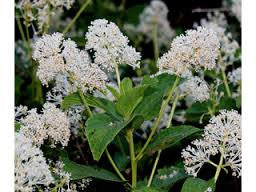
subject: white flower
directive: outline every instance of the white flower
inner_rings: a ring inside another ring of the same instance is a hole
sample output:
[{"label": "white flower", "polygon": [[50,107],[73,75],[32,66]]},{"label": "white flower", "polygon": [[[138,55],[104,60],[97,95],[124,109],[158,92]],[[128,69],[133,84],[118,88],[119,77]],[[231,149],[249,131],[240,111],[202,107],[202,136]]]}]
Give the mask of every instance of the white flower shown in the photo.
[{"label": "white flower", "polygon": [[[220,49],[222,56],[223,63],[218,62],[218,68],[233,64],[233,63],[236,59],[235,54],[238,48],[239,48],[239,43],[238,45],[237,41],[232,38],[232,34],[226,30],[228,26],[227,21],[227,20],[224,14],[217,12],[213,14],[208,13],[207,15],[207,19],[201,19],[200,24],[201,26],[212,30],[216,32],[217,35],[220,42]],[[193,25],[198,26],[197,22]]]},{"label": "white flower", "polygon": [[61,143],[63,147],[64,146],[67,146],[69,139],[70,135],[69,124],[69,120],[66,114],[58,109],[54,104],[50,103],[45,103],[43,107],[43,112],[42,114],[38,114],[35,108],[28,111],[28,115],[21,119],[20,121],[22,125],[21,126],[20,132],[32,140],[33,144],[39,146],[43,144],[45,139],[50,139],[51,143],[54,148],[56,143]]},{"label": "white flower", "polygon": [[233,0],[232,3],[233,3],[231,9],[232,12],[241,23],[241,0]]},{"label": "white flower", "polygon": [[22,125],[20,131],[23,134],[27,137],[31,139],[33,143],[34,144],[38,146],[42,145],[47,137],[47,131],[44,126],[41,115],[37,113],[37,111],[36,109],[32,109],[28,111],[28,115],[21,119],[21,123]]},{"label": "white flower", "polygon": [[17,107],[15,107],[15,119],[16,121],[20,121],[20,120],[23,116],[27,115],[28,111],[28,110],[27,106],[23,106],[21,105]]},{"label": "white flower", "polygon": [[182,150],[182,156],[185,160],[185,168],[188,174],[196,176],[203,164],[207,162],[211,163],[210,156],[214,156],[219,152],[224,159],[223,165],[228,166],[233,170],[232,176],[241,176],[241,115],[236,111],[224,111],[220,111],[220,114],[211,118],[210,123],[206,126],[204,130],[203,139],[198,141],[198,140],[193,141],[192,143],[195,147],[188,146],[187,148]]},{"label": "white flower", "polygon": [[33,191],[33,187],[36,185],[49,185],[52,181],[53,183],[53,178],[49,170],[49,166],[47,165],[46,160],[43,156],[43,152],[38,148],[32,145],[32,144],[31,140],[20,133],[15,133],[15,191]]},{"label": "white flower", "polygon": [[228,73],[228,78],[230,82],[234,85],[239,85],[241,82],[241,67],[238,68]]},{"label": "white flower", "polygon": [[190,30],[186,31],[185,35],[182,35],[174,39],[171,45],[171,49],[166,53],[158,60],[157,65],[160,71],[165,72],[173,73],[177,75],[181,75],[194,68],[197,69],[201,68],[208,69],[214,69],[216,66],[216,60],[219,54],[219,48],[220,44],[215,32],[211,30],[205,29],[207,28],[198,27],[197,30]]},{"label": "white flower", "polygon": [[110,71],[114,69],[115,65],[124,64],[130,65],[134,68],[139,68],[139,61],[141,58],[140,53],[136,52],[134,48],[128,45],[129,41],[127,37],[122,34],[117,25],[104,19],[99,19],[93,21],[89,27],[86,36],[87,41],[86,45],[86,49],[92,49],[95,51],[94,56],[94,62],[99,65],[100,65]]},{"label": "white flower", "polygon": [[144,34],[147,38],[152,40],[155,28],[157,28],[157,36],[159,45],[163,45],[169,47],[170,47],[171,40],[172,38],[175,34],[174,30],[171,28],[168,19],[168,9],[164,2],[163,2],[159,0],[154,0],[152,1],[151,1],[150,5],[146,7],[140,15],[139,17],[140,21],[138,26],[133,28],[136,30],[134,31]]},{"label": "white flower", "polygon": [[63,40],[63,35],[60,33],[54,33],[51,35],[45,35],[36,41],[34,46],[33,59],[37,61],[38,61],[39,64],[37,72],[37,75],[41,81],[43,85],[48,85],[48,82],[54,80],[56,76],[60,73],[64,73],[65,71],[65,66],[64,61],[60,54],[61,50],[61,44]]},{"label": "white flower", "polygon": [[37,21],[38,30],[39,32],[43,32],[44,31],[45,27],[48,28],[50,24],[51,17],[54,16],[57,11],[62,11],[63,13],[63,7],[67,8],[65,9],[70,9],[74,2],[74,0],[20,0],[16,5],[21,11],[23,15],[22,15],[24,19],[28,20],[27,26],[28,25],[30,25],[33,21]]},{"label": "white flower", "polygon": [[210,157],[216,155],[218,152],[217,148],[214,146],[212,146],[205,141],[203,140],[195,140],[191,143],[192,145],[193,146],[188,146],[184,149],[182,151],[182,158],[186,159],[185,160],[184,162],[185,164],[185,168],[187,173],[196,177],[198,173],[203,165],[205,163],[210,161]]},{"label": "white flower", "polygon": [[208,100],[210,96],[210,91],[207,82],[197,76],[192,76],[194,77],[189,77],[185,82],[179,85],[177,90],[176,93],[177,94],[186,96],[186,100],[191,101],[188,103],[192,104],[198,101],[201,102]]},{"label": "white flower", "polygon": [[[69,87],[69,91],[73,92],[80,88],[84,92],[91,91],[95,89],[101,90],[105,89],[105,81],[107,80],[107,76],[96,64],[92,63],[88,54],[85,50],[79,50],[75,42],[69,39],[65,40],[63,39],[63,35],[59,33],[55,33],[51,35],[45,35],[35,43],[35,47],[33,57],[39,64],[37,74],[39,78],[44,85],[48,85],[49,81],[56,80],[60,75],[67,77],[69,83],[66,85]],[[67,85],[70,83],[72,85]]]},{"label": "white flower", "polygon": [[56,107],[54,104],[50,103],[45,103],[43,106],[43,112],[42,119],[44,123],[44,126],[47,132],[48,137],[52,142],[52,146],[56,146],[54,145],[59,142],[63,145],[61,146],[67,146],[68,142],[70,137],[69,120],[66,114]]}]

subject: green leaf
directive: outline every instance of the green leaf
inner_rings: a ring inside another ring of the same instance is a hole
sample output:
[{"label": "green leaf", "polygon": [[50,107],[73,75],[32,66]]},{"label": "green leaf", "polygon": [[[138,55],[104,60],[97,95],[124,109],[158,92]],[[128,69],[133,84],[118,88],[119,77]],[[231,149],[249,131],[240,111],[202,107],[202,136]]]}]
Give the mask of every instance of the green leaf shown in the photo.
[{"label": "green leaf", "polygon": [[241,108],[241,96],[240,96],[235,99],[236,103],[236,106],[238,109]]},{"label": "green leaf", "polygon": [[222,97],[220,101],[220,103],[218,107],[219,110],[223,109],[230,110],[236,108],[236,102],[233,98],[227,97]]},{"label": "green leaf", "polygon": [[187,109],[186,112],[185,116],[186,120],[186,121],[191,122],[197,122],[199,121],[201,116],[204,114],[208,113],[208,108],[211,104],[210,101],[206,101],[201,103],[199,102],[195,102],[197,103],[192,104],[192,106]]},{"label": "green leaf", "polygon": [[123,95],[120,96],[117,101],[116,105],[117,111],[121,114],[122,114],[125,119],[129,119],[132,113],[139,103],[142,101],[145,89],[148,87],[146,86],[140,86],[133,88],[128,91]]},{"label": "green leaf", "polygon": [[128,23],[132,24],[137,25],[139,21],[139,14],[141,14],[141,13],[145,7],[145,5],[139,4],[141,5],[136,5],[130,8],[126,9],[125,14],[126,15],[125,19],[126,17],[125,21]]},{"label": "green leaf", "polygon": [[164,94],[164,92],[163,91],[159,91],[155,89],[150,88],[148,89],[147,89],[144,97],[142,101],[135,110],[134,113],[134,115],[140,115],[144,117],[146,121],[147,120],[151,120],[159,113],[161,106]]},{"label": "green leaf", "polygon": [[172,126],[172,127],[161,130],[157,135],[153,137],[152,142],[148,145],[147,152],[155,152],[155,151],[164,149],[169,148],[173,146],[185,138],[191,135],[201,131],[200,129],[192,126],[186,125],[183,125],[179,126]]},{"label": "green leaf", "polygon": [[79,180],[85,178],[91,177],[104,180],[116,182],[122,182],[119,178],[118,176],[111,172],[102,168],[99,168],[95,166],[90,166],[78,164],[72,161],[71,161],[67,158],[62,158],[62,160],[64,164],[64,171],[65,171],[71,174],[71,180]]},{"label": "green leaf", "polygon": [[132,82],[130,78],[124,78],[121,82],[120,86],[120,90],[121,94],[122,95],[126,94],[129,90],[131,90],[133,86],[132,87]]},{"label": "green leaf", "polygon": [[119,98],[120,94],[118,91],[119,90],[117,90],[113,87],[109,85],[106,85],[107,89],[111,92],[113,96],[117,99]]},{"label": "green leaf", "polygon": [[166,192],[168,191],[159,190],[158,188],[154,187],[150,186],[152,187],[148,187],[145,185],[146,186],[141,186],[135,187],[137,188],[133,191],[136,192]]},{"label": "green leaf", "polygon": [[159,91],[164,91],[165,94],[171,88],[174,83],[176,79],[176,76],[174,75],[172,75],[165,73],[164,74],[158,75],[154,77],[145,76],[142,81],[141,84],[144,85],[148,85],[153,88],[157,89]]},{"label": "green leaf", "polygon": [[96,114],[87,120],[86,125],[87,126],[85,130],[91,151],[93,155],[94,160],[98,161],[100,158],[102,154],[108,145],[108,144],[112,142],[115,137],[129,122],[122,121],[118,121],[114,119],[110,116],[106,114]]},{"label": "green leaf", "polygon": [[182,192],[206,192],[209,187],[212,189],[212,192],[216,191],[215,190],[215,186],[214,179],[211,179],[208,181],[203,180],[199,178],[191,178],[191,177],[187,179],[186,180],[183,185],[181,191]]},{"label": "green leaf", "polygon": [[97,107],[102,109],[107,113],[111,115],[113,117],[117,119],[121,119],[121,117],[119,113],[117,111],[115,104],[113,102],[103,98],[90,96],[87,96],[86,99],[87,101],[89,106]]},{"label": "green leaf", "polygon": [[82,101],[78,93],[72,93],[72,94],[65,96],[61,104],[61,108],[64,110],[66,110],[73,105],[82,105]]},{"label": "green leaf", "polygon": [[[117,111],[114,103],[106,99],[98,97],[89,96],[85,96],[85,98],[89,106],[101,108],[102,109],[112,116],[118,119],[122,118],[121,117],[118,113]],[[72,106],[73,105],[83,105],[82,101],[78,93],[74,93],[64,97],[64,98],[61,105],[61,108],[65,110]]]},{"label": "green leaf", "polygon": [[159,112],[162,104],[163,98],[165,94],[172,86],[174,82],[176,77],[173,75],[166,74],[162,74],[155,77],[151,77],[147,76],[144,77],[141,83],[143,85],[147,85],[149,86],[145,92],[144,97],[142,101],[134,111],[134,115],[139,115],[143,116],[145,120],[152,120]]},{"label": "green leaf", "polygon": [[127,155],[120,152],[115,152],[114,155],[113,159],[120,171],[124,171],[126,167],[130,162],[130,159],[128,155],[127,157]]},{"label": "green leaf", "polygon": [[19,132],[20,129],[22,125],[20,124],[22,123],[16,122],[15,123],[15,132]]},{"label": "green leaf", "polygon": [[157,187],[163,189],[169,189],[177,182],[188,177],[189,176],[185,173],[184,168],[180,168],[172,166],[168,168],[159,169],[157,174],[154,178],[152,182],[152,186],[155,187]]}]

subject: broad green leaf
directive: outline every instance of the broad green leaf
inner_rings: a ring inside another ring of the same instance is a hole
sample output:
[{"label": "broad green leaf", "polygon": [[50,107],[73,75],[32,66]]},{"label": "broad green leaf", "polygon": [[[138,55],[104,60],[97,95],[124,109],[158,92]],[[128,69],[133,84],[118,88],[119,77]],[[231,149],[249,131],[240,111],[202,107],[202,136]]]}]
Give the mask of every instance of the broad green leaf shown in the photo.
[{"label": "broad green leaf", "polygon": [[102,168],[99,168],[95,166],[90,166],[78,164],[72,161],[71,161],[67,158],[62,158],[62,160],[64,164],[64,171],[65,171],[71,174],[71,180],[79,180],[85,178],[91,177],[104,180],[116,182],[122,182],[119,178],[118,176],[111,172]]},{"label": "broad green leaf", "polygon": [[140,186],[141,187],[137,187],[134,191],[135,192],[166,192],[168,191],[159,190],[159,189],[154,187]]},{"label": "broad green leaf", "polygon": [[115,104],[113,102],[103,98],[90,96],[87,96],[86,99],[89,105],[90,106],[97,107],[102,109],[107,113],[111,115],[113,117],[117,119],[121,119],[121,118],[120,114],[118,114]]},{"label": "broad green leaf", "polygon": [[157,175],[155,175],[153,181],[152,180],[152,185],[153,187],[157,187],[163,189],[169,189],[177,182],[189,176],[185,173],[184,168],[180,168],[172,166],[168,168],[159,169]]},{"label": "broad green leaf", "polygon": [[117,91],[119,90],[117,90],[113,87],[109,85],[106,85],[107,88],[115,98],[116,99],[118,99],[120,95],[121,94]]},{"label": "broad green leaf", "polygon": [[[109,114],[118,119],[120,119],[121,118],[117,111],[114,103],[106,99],[98,97],[89,96],[85,96],[85,98],[89,106],[97,107],[102,109],[108,113]],[[61,108],[65,110],[72,106],[73,105],[83,105],[82,101],[78,93],[74,93],[64,97],[64,98],[61,105]]]},{"label": "broad green leaf", "polygon": [[241,96],[240,96],[235,99],[236,103],[236,106],[238,109],[241,108]]},{"label": "broad green leaf", "polygon": [[142,81],[141,84],[144,85],[148,85],[153,88],[157,89],[159,91],[164,91],[165,94],[172,86],[175,81],[176,77],[175,75],[172,75],[165,73],[164,74],[158,75],[154,77],[145,76]]},{"label": "broad green leaf", "polygon": [[143,116],[145,120],[152,120],[159,112],[162,104],[163,98],[165,94],[172,86],[174,82],[176,77],[173,75],[166,74],[162,74],[155,77],[153,77],[145,76],[141,83],[143,85],[147,85],[149,86],[145,92],[144,97],[142,101],[134,111],[134,115],[141,115]]},{"label": "broad green leaf", "polygon": [[144,120],[143,116],[135,116],[132,120],[130,124],[129,123],[129,128],[135,130],[139,128],[140,128],[141,124],[145,121]]},{"label": "broad green leaf", "polygon": [[72,106],[73,105],[82,105],[82,101],[79,95],[77,94],[79,93],[72,93],[72,94],[65,96],[61,104],[61,108],[64,110],[65,110]]},{"label": "broad green leaf", "polygon": [[181,192],[207,192],[207,189],[211,188],[211,192],[214,192],[215,190],[215,186],[214,179],[211,179],[208,181],[203,180],[199,178],[193,178],[189,177],[191,178],[187,178],[182,187]]},{"label": "broad green leaf", "polygon": [[[192,106],[187,109],[186,112],[185,116],[186,120],[186,121],[191,122],[198,122],[203,114],[209,113],[208,112],[208,108],[211,104],[210,101],[206,101],[201,103],[199,102],[195,102],[197,103],[192,104]],[[205,117],[207,117],[206,115]]]},{"label": "broad green leaf", "polygon": [[185,138],[191,135],[201,131],[201,130],[195,127],[187,125],[182,125],[180,126],[172,126],[172,127],[161,130],[158,134],[153,137],[152,142],[148,145],[147,152],[154,152],[158,150],[165,149],[173,146]]},{"label": "broad green leaf", "polygon": [[85,130],[91,151],[93,155],[94,160],[99,160],[102,154],[108,145],[108,144],[112,142],[115,137],[129,122],[122,121],[118,121],[114,119],[110,116],[106,114],[96,114],[87,120],[86,125],[87,126]]},{"label": "broad green leaf", "polygon": [[120,89],[121,95],[127,94],[125,93],[132,89],[133,85],[132,86],[132,82],[130,78],[124,78],[121,82],[120,87]]},{"label": "broad green leaf", "polygon": [[146,86],[140,86],[133,88],[128,91],[123,95],[120,96],[117,101],[116,105],[117,111],[121,114],[122,114],[125,119],[129,119],[132,113],[139,103],[142,101],[145,89],[148,87]]},{"label": "broad green leaf", "polygon": [[146,121],[147,120],[151,120],[159,113],[161,106],[164,94],[164,92],[163,91],[159,91],[156,89],[150,88],[146,90],[145,95],[143,99],[134,112],[134,115],[140,115],[144,117]]},{"label": "broad green leaf", "polygon": [[117,153],[114,153],[113,159],[120,171],[124,171],[126,167],[130,162],[130,157],[127,155],[120,152],[115,152]]},{"label": "broad green leaf", "polygon": [[220,103],[218,107],[219,110],[223,109],[230,110],[236,108],[236,102],[233,98],[227,97],[222,97],[220,101]]}]

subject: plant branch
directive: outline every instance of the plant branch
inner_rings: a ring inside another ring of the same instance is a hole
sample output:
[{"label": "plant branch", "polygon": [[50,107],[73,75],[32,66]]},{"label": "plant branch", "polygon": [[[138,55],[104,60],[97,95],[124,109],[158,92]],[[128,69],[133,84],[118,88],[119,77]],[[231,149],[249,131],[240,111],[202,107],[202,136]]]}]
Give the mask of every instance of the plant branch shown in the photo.
[{"label": "plant branch", "polygon": [[132,188],[133,190],[136,186],[137,180],[137,162],[135,157],[134,146],[133,138],[133,134],[132,130],[128,130],[127,133],[127,138],[129,145],[130,154],[131,160],[132,176]]},{"label": "plant branch", "polygon": [[168,123],[167,124],[167,128],[168,128],[172,125],[172,121],[176,107],[178,99],[179,99],[179,95],[176,95],[176,96],[172,105],[171,111],[169,115]]},{"label": "plant branch", "polygon": [[86,100],[84,96],[84,95],[81,90],[78,90],[79,95],[88,113],[89,117],[93,116],[92,115],[92,113]]},{"label": "plant branch", "polygon": [[82,6],[76,14],[74,18],[72,20],[63,31],[64,36],[71,28],[82,13],[85,9],[92,1],[93,0],[86,0]]},{"label": "plant branch", "polygon": [[121,179],[122,181],[126,181],[126,180],[122,174],[119,170],[112,158],[107,148],[106,148],[105,152],[109,160],[109,161],[116,172]]},{"label": "plant branch", "polygon": [[140,160],[143,156],[143,154],[150,142],[163,116],[166,108],[174,92],[174,91],[178,84],[180,79],[180,77],[176,77],[176,79],[173,85],[168,94],[168,96],[166,100],[164,101],[159,113],[158,117],[155,122],[153,126],[150,134],[146,142],[139,153],[136,157],[137,160]]},{"label": "plant branch", "polygon": [[150,187],[151,184],[154,176],[154,174],[156,170],[157,165],[159,161],[162,150],[159,150],[157,154],[157,156],[154,164],[152,169],[150,177],[148,182],[147,187]]}]

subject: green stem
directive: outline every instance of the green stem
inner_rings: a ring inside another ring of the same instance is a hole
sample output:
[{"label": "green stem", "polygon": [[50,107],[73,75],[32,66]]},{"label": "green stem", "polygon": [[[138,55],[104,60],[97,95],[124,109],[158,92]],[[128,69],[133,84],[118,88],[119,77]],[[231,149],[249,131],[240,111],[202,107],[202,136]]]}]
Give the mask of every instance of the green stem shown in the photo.
[{"label": "green stem", "polygon": [[167,128],[169,128],[171,126],[172,122],[172,121],[174,114],[178,99],[179,99],[179,95],[176,95],[176,96],[172,105],[171,111],[169,115],[168,123],[167,124]]},{"label": "green stem", "polygon": [[[147,187],[151,187],[150,186],[152,182],[153,177],[156,170],[157,165],[159,161],[161,153],[162,150],[159,150],[154,164],[152,170],[148,183]],[[179,99],[179,95],[176,95],[176,96],[172,105],[171,111],[169,117],[168,123],[167,124],[167,128],[169,128],[171,126],[173,117],[177,103],[178,99]]]},{"label": "green stem", "polygon": [[133,134],[132,130],[128,130],[127,133],[127,139],[129,144],[130,156],[131,160],[132,176],[132,188],[133,190],[136,186],[137,180],[137,162],[135,157],[134,146],[133,138]]},{"label": "green stem", "polygon": [[59,188],[61,188],[65,183],[67,179],[66,177],[62,179],[59,184],[58,184],[50,191],[53,192],[57,192]]},{"label": "green stem", "polygon": [[214,115],[214,113],[210,107],[208,107],[208,112],[212,118]]},{"label": "green stem", "polygon": [[118,67],[118,66],[115,62],[115,68],[116,76],[118,84],[119,92],[120,90],[120,75]]},{"label": "green stem", "polygon": [[89,0],[85,1],[85,2],[76,14],[74,18],[72,20],[63,31],[64,36],[70,29],[74,24],[81,14],[85,9],[92,1],[90,0]]},{"label": "green stem", "polygon": [[227,79],[225,72],[225,71],[221,66],[221,72],[222,76],[226,91],[228,95],[228,97],[231,97],[231,94],[230,89],[228,84]]},{"label": "green stem", "polygon": [[22,27],[21,22],[19,17],[16,17],[17,24],[21,35],[23,41],[26,42],[27,42],[26,39],[24,31]]},{"label": "green stem", "polygon": [[137,160],[140,160],[143,156],[143,154],[150,142],[163,116],[166,108],[174,92],[174,91],[178,84],[180,79],[180,77],[176,77],[176,79],[173,85],[168,94],[168,96],[166,100],[164,101],[159,113],[158,117],[155,122],[153,126],[150,134],[146,142],[139,153],[136,157]]},{"label": "green stem", "polygon": [[[224,158],[224,153],[225,152],[221,151],[221,155],[219,163],[217,167],[216,172],[214,178],[215,183],[216,183],[219,176],[220,172],[221,171]],[[223,147],[222,150],[224,150]]]},{"label": "green stem", "polygon": [[126,180],[122,174],[119,170],[112,158],[107,148],[106,147],[105,152],[112,166],[118,175],[121,179],[122,181],[126,181]]},{"label": "green stem", "polygon": [[159,150],[157,154],[157,156],[154,164],[152,169],[150,177],[148,182],[147,187],[150,187],[151,184],[156,170],[157,165],[159,161],[161,153],[162,150]]},{"label": "green stem", "polygon": [[79,95],[88,113],[89,117],[93,116],[92,115],[92,113],[86,100],[84,96],[84,95],[81,90],[78,90]]},{"label": "green stem", "polygon": [[159,59],[159,52],[158,37],[157,24],[155,24],[153,30],[153,42],[154,54],[155,62],[156,64],[158,57]]}]

